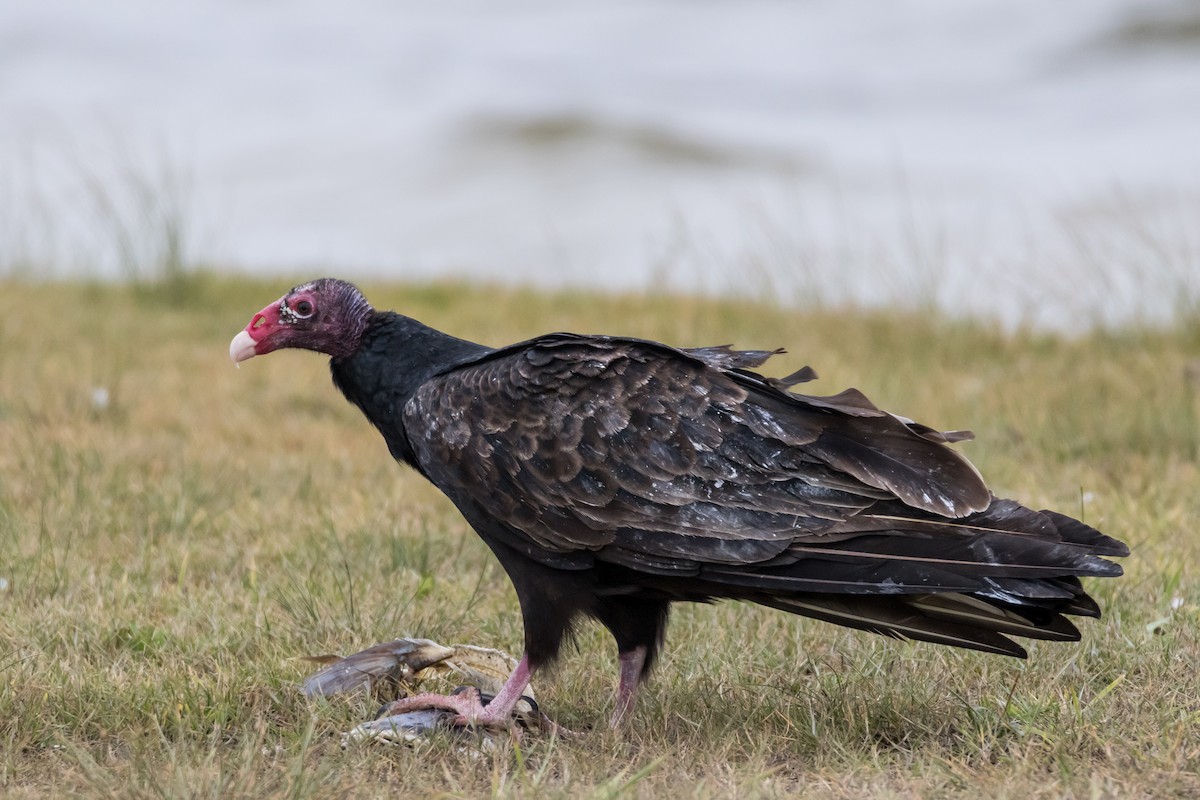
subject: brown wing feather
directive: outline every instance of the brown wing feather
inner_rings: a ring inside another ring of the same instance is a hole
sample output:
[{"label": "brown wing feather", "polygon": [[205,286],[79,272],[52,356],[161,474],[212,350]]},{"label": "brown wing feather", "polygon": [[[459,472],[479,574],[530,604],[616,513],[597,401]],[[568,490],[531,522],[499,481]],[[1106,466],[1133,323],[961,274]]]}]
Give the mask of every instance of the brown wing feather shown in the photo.
[{"label": "brown wing feather", "polygon": [[452,496],[463,494],[547,553],[590,551],[603,558],[656,572],[693,572],[702,564],[757,564],[781,555],[797,541],[836,535],[839,525],[880,501],[889,500],[939,515],[960,516],[986,507],[992,498],[972,465],[948,447],[875,407],[856,391],[825,399],[792,394],[781,384],[745,371],[771,354],[758,350],[742,357],[724,347],[685,352],[637,340],[555,335],[501,351],[424,384],[405,409],[405,426],[422,468]]}]

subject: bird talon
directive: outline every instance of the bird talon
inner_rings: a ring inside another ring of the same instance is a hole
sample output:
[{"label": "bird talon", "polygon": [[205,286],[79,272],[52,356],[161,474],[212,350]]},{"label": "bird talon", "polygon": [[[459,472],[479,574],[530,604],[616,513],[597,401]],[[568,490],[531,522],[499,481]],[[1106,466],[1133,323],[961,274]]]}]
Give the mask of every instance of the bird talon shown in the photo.
[{"label": "bird talon", "polygon": [[494,695],[485,693],[477,687],[469,685],[461,685],[452,689],[449,696],[466,698],[469,702],[477,702],[481,707],[485,707],[494,699]]}]

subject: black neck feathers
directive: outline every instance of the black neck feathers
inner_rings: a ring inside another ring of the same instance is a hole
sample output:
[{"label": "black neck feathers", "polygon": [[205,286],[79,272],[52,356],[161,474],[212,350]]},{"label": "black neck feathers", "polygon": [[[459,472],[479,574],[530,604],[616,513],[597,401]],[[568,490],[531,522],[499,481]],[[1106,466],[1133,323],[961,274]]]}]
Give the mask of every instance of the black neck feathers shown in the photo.
[{"label": "black neck feathers", "polygon": [[357,351],[347,356],[330,359],[334,385],[354,404],[358,406],[384,437],[392,454],[397,460],[416,466],[404,427],[403,408],[420,386],[435,376],[489,354],[490,348],[445,334],[410,318],[391,312],[371,311]]}]

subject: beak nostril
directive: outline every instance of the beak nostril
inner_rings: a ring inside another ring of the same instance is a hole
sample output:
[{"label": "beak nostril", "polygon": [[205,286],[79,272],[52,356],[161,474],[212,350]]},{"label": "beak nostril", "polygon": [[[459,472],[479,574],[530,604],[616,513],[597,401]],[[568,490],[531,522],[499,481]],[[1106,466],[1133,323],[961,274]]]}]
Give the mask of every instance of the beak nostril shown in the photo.
[{"label": "beak nostril", "polygon": [[250,325],[250,329],[255,329],[262,326],[266,323],[266,317],[261,313],[255,315]]}]

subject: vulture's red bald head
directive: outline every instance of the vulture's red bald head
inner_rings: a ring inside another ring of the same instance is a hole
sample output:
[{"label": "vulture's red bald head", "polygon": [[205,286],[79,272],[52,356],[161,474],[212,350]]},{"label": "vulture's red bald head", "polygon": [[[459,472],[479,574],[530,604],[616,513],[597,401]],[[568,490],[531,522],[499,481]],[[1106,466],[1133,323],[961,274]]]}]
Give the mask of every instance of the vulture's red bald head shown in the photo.
[{"label": "vulture's red bald head", "polygon": [[337,279],[323,278],[296,287],[279,300],[269,305],[256,314],[246,328],[235,336],[230,345],[230,356],[236,363],[284,348],[308,349],[335,357],[349,356],[357,350],[372,309],[358,289],[349,283]]}]

